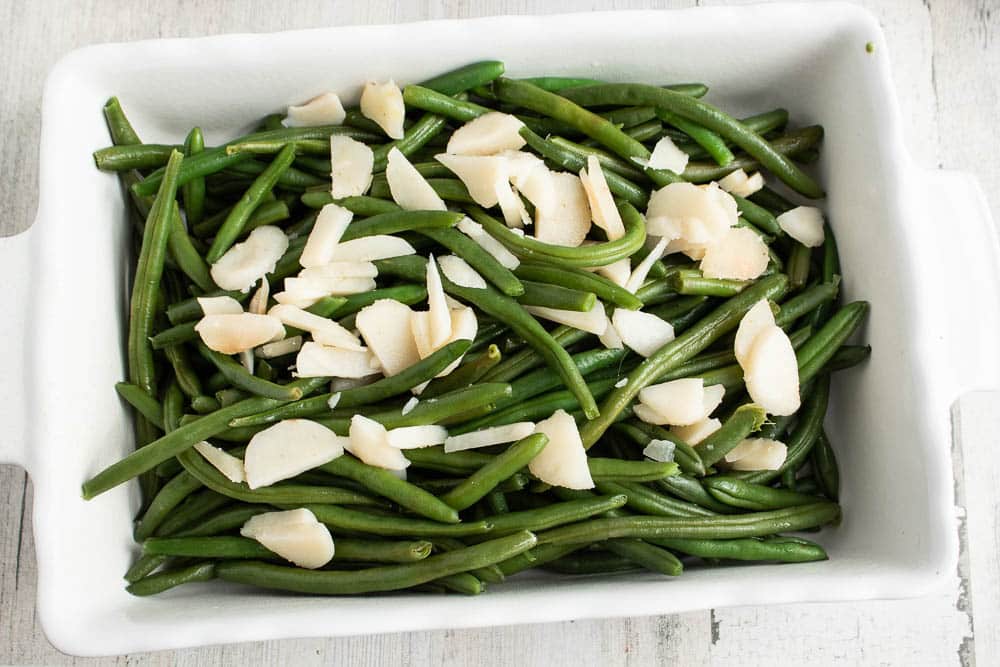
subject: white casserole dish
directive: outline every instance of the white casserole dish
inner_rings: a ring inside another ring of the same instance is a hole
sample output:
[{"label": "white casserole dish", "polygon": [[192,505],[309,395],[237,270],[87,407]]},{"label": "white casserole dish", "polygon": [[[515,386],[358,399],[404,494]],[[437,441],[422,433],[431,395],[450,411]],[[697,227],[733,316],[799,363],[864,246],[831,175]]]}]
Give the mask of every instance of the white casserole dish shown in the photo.
[{"label": "white casserole dish", "polygon": [[[915,169],[902,143],[884,39],[872,16],[848,4],[811,4],[486,19],[115,44],[82,49],[64,57],[48,78],[43,107],[39,209],[36,224],[26,233],[0,242],[0,271],[9,303],[0,328],[9,369],[0,382],[0,414],[8,435],[0,445],[0,461],[23,464],[33,476],[40,621],[52,643],[69,654],[96,655],[273,638],[341,635],[666,613],[730,605],[919,596],[954,573],[958,553],[950,455],[950,405],[965,390],[996,386],[1000,368],[994,337],[1000,322],[996,236],[982,197],[971,178]],[[823,123],[827,133],[818,172],[830,195],[825,205],[841,246],[847,299],[866,298],[874,305],[865,335],[876,351],[867,366],[838,375],[827,425],[842,464],[844,524],[818,534],[832,560],[815,564],[693,569],[677,579],[641,575],[598,578],[517,577],[477,598],[401,595],[328,599],[255,592],[221,585],[191,585],[151,600],[127,595],[121,576],[135,555],[130,522],[139,502],[135,485],[115,489],[88,503],[80,499],[80,482],[133,448],[129,414],[111,387],[125,374],[123,353],[130,268],[126,211],[116,177],[95,170],[90,154],[110,141],[99,109],[108,96],[116,93],[146,141],[173,142],[197,122],[213,143],[247,128],[263,114],[329,89],[352,93],[367,78],[413,81],[485,57],[504,60],[511,76],[562,74],[654,82],[704,81],[712,87],[708,98],[737,113],[787,107],[798,124]]]}]

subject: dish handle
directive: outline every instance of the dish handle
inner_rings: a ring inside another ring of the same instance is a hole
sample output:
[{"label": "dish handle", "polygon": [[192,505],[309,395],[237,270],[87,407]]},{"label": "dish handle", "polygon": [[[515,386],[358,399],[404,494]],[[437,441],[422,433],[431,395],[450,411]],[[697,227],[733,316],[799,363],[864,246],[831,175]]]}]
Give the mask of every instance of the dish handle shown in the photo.
[{"label": "dish handle", "polygon": [[917,218],[925,225],[920,256],[924,258],[925,285],[932,286],[936,304],[936,329],[943,345],[945,371],[951,375],[952,387],[948,400],[953,402],[969,391],[1000,389],[1000,245],[995,224],[983,191],[977,178],[968,172],[932,169],[922,171],[921,182],[926,215]]},{"label": "dish handle", "polygon": [[0,320],[0,339],[5,347],[5,370],[0,375],[0,423],[4,424],[3,433],[0,437],[0,464],[14,464],[27,467],[27,436],[26,371],[28,364],[25,357],[29,351],[25,343],[30,334],[30,303],[32,292],[31,266],[35,248],[35,225],[27,230],[12,237],[0,238],[0,282],[6,295],[4,312]]}]

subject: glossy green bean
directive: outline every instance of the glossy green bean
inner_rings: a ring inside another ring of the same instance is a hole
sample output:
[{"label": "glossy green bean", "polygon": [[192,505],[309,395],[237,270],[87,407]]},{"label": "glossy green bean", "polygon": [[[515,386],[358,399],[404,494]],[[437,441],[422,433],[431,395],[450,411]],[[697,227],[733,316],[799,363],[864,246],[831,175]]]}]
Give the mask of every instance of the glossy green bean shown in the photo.
[{"label": "glossy green bean", "polygon": [[808,382],[829,362],[843,343],[849,338],[865,319],[869,306],[866,301],[857,301],[845,306],[838,311],[797,352],[800,383]]},{"label": "glossy green bean", "polygon": [[806,197],[819,198],[824,196],[822,188],[757,133],[715,107],[697,99],[657,87],[640,84],[606,84],[597,86],[574,88],[565,92],[566,98],[584,105],[603,104],[615,104],[624,105],[647,104],[669,111],[712,130],[745,150],[790,187]]},{"label": "glossy green bean", "polygon": [[[228,422],[235,418],[259,412],[277,406],[281,401],[256,396],[223,409],[177,429],[165,435],[109,466],[83,484],[82,490],[84,499],[90,499],[148,470],[192,447],[196,443],[207,439],[228,428]],[[289,387],[296,388],[304,394],[309,393],[325,382],[326,378],[304,378],[291,382]]]},{"label": "glossy green bean", "polygon": [[661,120],[672,125],[685,134],[704,149],[720,166],[726,166],[734,160],[734,155],[721,136],[709,129],[676,113],[664,108],[657,108],[654,115]]},{"label": "glossy green bean", "polygon": [[385,515],[366,512],[335,505],[307,505],[306,508],[313,512],[319,521],[334,529],[335,534],[339,531],[377,535],[384,537],[415,537],[423,539],[433,539],[439,537],[459,537],[483,535],[493,530],[493,524],[486,521],[467,521],[456,524],[448,524],[396,515]]},{"label": "glossy green bean", "polygon": [[535,509],[508,512],[504,514],[487,517],[483,520],[493,525],[492,536],[523,530],[540,531],[584,520],[624,506],[627,500],[622,494],[613,496],[598,496],[554,503]]},{"label": "glossy green bean", "polygon": [[812,451],[811,458],[811,468],[822,493],[835,502],[839,499],[840,476],[835,453],[825,432],[821,433]]},{"label": "glossy green bean", "polygon": [[757,537],[821,526],[836,521],[841,514],[838,504],[827,502],[818,502],[814,504],[764,512],[695,518],[676,518],[637,516],[595,519],[552,529],[538,534],[539,544],[556,544],[587,543],[625,537],[653,540],[661,538],[722,539]]},{"label": "glossy green bean", "polygon": [[134,583],[148,576],[169,560],[169,557],[156,555],[143,555],[134,562],[126,572],[123,578],[129,583]]},{"label": "glossy green bean", "polygon": [[294,144],[289,144],[282,149],[268,166],[254,181],[230,212],[217,232],[205,259],[214,265],[236,241],[254,210],[259,206],[264,195],[272,190],[277,183],[279,178],[290,166],[295,157]]},{"label": "glossy green bean", "polygon": [[[546,368],[542,368],[522,376],[511,382],[511,397],[504,399],[498,400],[496,404],[498,410],[518,404],[560,386],[560,378]],[[573,355],[572,359],[582,376],[586,377],[599,370],[607,368],[622,361],[626,354],[625,349],[612,349],[598,348]]]},{"label": "glossy green bean", "polygon": [[500,362],[502,355],[497,345],[490,345],[484,352],[465,362],[445,376],[433,379],[420,394],[421,399],[433,398],[445,393],[473,385],[481,379],[483,375]]},{"label": "glossy green bean", "polygon": [[707,478],[702,482],[709,492],[718,500],[734,507],[757,511],[763,511],[810,504],[819,500],[814,496],[783,489],[776,489],[764,485],[751,483],[738,479],[721,476]]},{"label": "glossy green bean", "polygon": [[716,559],[746,561],[774,561],[791,563],[827,560],[827,554],[820,545],[808,541],[798,542],[770,541],[757,538],[718,539],[657,538],[650,541],[666,548],[689,555],[707,559]]},{"label": "glossy green bean", "polygon": [[[577,174],[586,167],[587,159],[575,152],[564,148],[542,137],[527,127],[523,127],[518,133],[526,140],[529,147],[537,152],[544,158],[554,163],[563,169]],[[648,194],[644,188],[627,179],[616,172],[608,170],[603,174],[612,193],[636,207],[644,208],[648,201]]]},{"label": "glossy green bean", "polygon": [[458,512],[450,507],[451,503],[444,502],[421,488],[397,477],[387,470],[367,465],[350,455],[346,454],[318,467],[319,469],[334,475],[347,478],[360,484],[370,491],[393,501],[402,507],[429,519],[445,523],[459,523]]},{"label": "glossy green bean", "polygon": [[733,330],[750,307],[761,299],[778,299],[787,288],[787,279],[782,273],[765,277],[721,305],[699,322],[649,357],[630,373],[626,385],[616,389],[604,400],[600,417],[585,424],[580,431],[585,448],[592,446],[645,386],[652,383],[660,376],[695,356],[727,332]]},{"label": "glossy green bean", "polygon": [[[281,141],[285,143],[293,143],[298,140],[327,139],[335,133],[364,139],[369,134],[350,127],[334,125],[286,128],[258,132],[240,137],[222,146],[208,149],[186,160],[178,175],[178,184],[183,185],[195,178],[209,176],[253,159],[253,154],[248,152],[227,153],[226,149],[228,145],[249,141]],[[157,170],[144,180],[132,186],[131,191],[138,195],[150,195],[155,193],[163,176],[162,170]]]},{"label": "glossy green bean", "polygon": [[504,74],[504,65],[501,61],[489,60],[469,64],[424,81],[420,85],[428,89],[447,95],[454,95],[482,85],[488,84]]},{"label": "glossy green bean", "polygon": [[524,294],[524,288],[519,279],[495,258],[469,237],[455,229],[422,229],[420,233],[438,243],[463,259],[487,281],[493,285],[501,292],[510,297],[516,297]]},{"label": "glossy green bean", "polygon": [[698,479],[688,475],[674,475],[654,482],[655,486],[661,491],[718,514],[726,514],[735,512],[732,507],[720,502],[707,492]]},{"label": "glossy green bean", "polygon": [[403,155],[408,156],[419,150],[442,131],[446,125],[446,118],[429,113],[424,115],[406,130],[403,138],[377,147],[373,150],[374,156],[374,166],[373,171],[377,173],[384,172],[389,152],[393,148],[398,149]]},{"label": "glossy green bean", "polygon": [[674,444],[674,459],[682,472],[700,477],[705,475],[705,466],[695,449],[664,428],[637,420],[619,422],[613,426],[614,431],[622,434],[638,445],[644,447],[653,439],[664,440]]},{"label": "glossy green bean", "polygon": [[650,543],[639,540],[629,539],[612,539],[601,544],[609,551],[649,570],[669,576],[679,576],[683,571],[683,565],[679,559],[667,550]]},{"label": "glossy green bean", "polygon": [[[469,340],[458,340],[450,343],[396,375],[382,378],[370,384],[340,391],[337,408],[350,408],[369,405],[406,392],[412,388],[433,378],[445,368],[463,355],[470,345]],[[325,393],[313,397],[307,398],[257,414],[232,420],[229,425],[233,427],[255,426],[275,423],[282,420],[317,416],[329,410],[328,402],[333,394]]]},{"label": "glossy green bean", "polygon": [[162,186],[158,191],[147,220],[135,272],[131,297],[128,336],[128,355],[129,378],[131,382],[150,395],[156,395],[155,370],[152,347],[149,342],[158,308],[160,286],[167,250],[170,231],[170,218],[177,188],[177,175],[184,159],[180,152],[173,151],[170,156]]},{"label": "glossy green bean", "polygon": [[668,285],[678,294],[690,296],[703,296],[726,297],[735,296],[751,283],[746,281],[718,278],[708,278],[703,276],[700,270],[692,269],[682,269],[671,272],[666,279]]},{"label": "glossy green bean", "polygon": [[180,585],[188,583],[209,581],[215,578],[215,562],[204,562],[177,569],[149,575],[130,584],[126,589],[132,595],[143,597],[158,594]]},{"label": "glossy green bean", "polygon": [[478,207],[469,207],[470,217],[481,224],[488,233],[502,243],[512,252],[525,260],[562,266],[581,268],[597,267],[607,265],[631,256],[645,241],[646,233],[643,218],[633,206],[624,202],[618,207],[625,226],[625,234],[616,240],[578,247],[563,246],[544,242],[527,236],[518,235]]},{"label": "glossy green bean", "polygon": [[[712,162],[690,161],[682,174],[683,179],[695,183],[704,183],[719,179],[738,169],[749,171],[761,169],[762,164],[750,155],[737,154],[735,159],[723,168]],[[823,128],[819,126],[810,126],[789,131],[785,134],[770,141],[771,148],[786,159],[800,156],[820,144],[824,136]],[[772,208],[762,203],[761,192],[754,194],[750,199],[770,210]]]},{"label": "glossy green bean", "polygon": [[103,107],[103,111],[114,145],[128,145],[141,144],[142,142],[140,138],[132,126],[124,112],[117,97],[112,96],[106,102]]},{"label": "glossy green bean", "polygon": [[117,144],[94,151],[92,155],[97,168],[103,171],[123,171],[135,169],[140,170],[162,167],[167,161],[172,151],[183,148],[177,145],[132,143]]},{"label": "glossy green bean", "polygon": [[162,430],[164,426],[162,405],[158,401],[136,385],[124,382],[120,382],[115,385],[116,392],[141,415],[158,428]]},{"label": "glossy green bean", "polygon": [[157,530],[169,513],[193,493],[202,487],[202,483],[185,471],[181,471],[163,486],[154,498],[136,526],[133,534],[135,541],[141,541],[155,534]]},{"label": "glossy green bean", "polygon": [[702,441],[697,447],[697,451],[707,469],[711,466],[723,459],[727,454],[751,434],[762,426],[766,419],[767,415],[765,410],[756,404],[751,403],[739,406],[734,413],[722,423],[721,427]]},{"label": "glossy green bean", "polygon": [[174,531],[158,531],[156,535],[161,535],[173,537],[203,537],[224,534],[238,529],[252,517],[266,512],[275,511],[272,506],[261,504],[247,504],[239,503],[205,515],[196,523]]},{"label": "glossy green bean", "polygon": [[662,462],[650,460],[624,460],[617,458],[610,458],[589,456],[587,460],[589,469],[594,482],[649,482],[654,481],[678,474],[678,465],[673,462]]},{"label": "glossy green bean", "polygon": [[579,312],[586,312],[591,310],[597,302],[597,298],[595,294],[571,288],[525,280],[521,280],[525,292],[516,298],[521,305],[542,306],[546,307]]},{"label": "glossy green bean", "polygon": [[[182,197],[188,225],[194,225],[201,221],[204,214],[205,182],[204,178],[196,178],[182,186]],[[184,146],[186,155],[190,157],[204,151],[204,140],[202,131],[199,127],[195,127],[187,135]]]},{"label": "glossy green bean", "polygon": [[350,595],[369,592],[396,590],[411,587],[503,561],[526,551],[535,545],[537,540],[532,533],[522,531],[508,536],[491,540],[466,548],[431,556],[418,562],[345,572],[301,569],[258,562],[233,561],[217,564],[216,571],[217,577],[230,581],[262,587],[324,595]]},{"label": "glossy green bean", "polygon": [[584,144],[577,143],[563,137],[554,135],[547,138],[550,143],[560,149],[574,154],[585,161],[592,156],[596,158],[602,167],[602,171],[611,171],[627,179],[634,181],[640,181],[644,179],[644,172],[633,163],[626,162],[619,157],[600,148]]},{"label": "glossy green bean", "polygon": [[820,283],[809,288],[780,304],[779,312],[775,316],[775,323],[782,328],[788,328],[797,320],[823,304],[833,301],[839,293],[840,277],[835,275],[829,282]]},{"label": "glossy green bean", "polygon": [[252,375],[239,363],[228,356],[210,349],[199,340],[197,348],[202,357],[213,364],[234,386],[257,396],[283,401],[294,401],[300,399],[303,394],[299,387],[291,385],[280,385]]},{"label": "glossy green bean", "polygon": [[523,262],[514,271],[515,275],[522,279],[590,292],[603,301],[631,310],[642,308],[644,301],[631,292],[603,277],[587,270],[564,266],[553,266],[543,263]]},{"label": "glossy green bean", "polygon": [[473,505],[495,488],[499,484],[527,465],[548,444],[548,438],[543,434],[533,434],[509,446],[505,451],[477,470],[458,486],[442,496],[442,501],[459,511],[463,510]]},{"label": "glossy green bean", "polygon": [[447,211],[406,211],[401,210],[380,214],[354,221],[349,225],[342,236],[341,240],[345,241],[367,236],[386,234],[390,235],[405,231],[422,231],[426,229],[443,229],[452,227],[465,216],[461,214]]},{"label": "glossy green bean", "polygon": [[641,484],[632,482],[596,482],[598,491],[605,494],[623,494],[627,496],[627,506],[635,511],[645,515],[675,517],[715,516],[717,513],[695,504],[669,497]]}]

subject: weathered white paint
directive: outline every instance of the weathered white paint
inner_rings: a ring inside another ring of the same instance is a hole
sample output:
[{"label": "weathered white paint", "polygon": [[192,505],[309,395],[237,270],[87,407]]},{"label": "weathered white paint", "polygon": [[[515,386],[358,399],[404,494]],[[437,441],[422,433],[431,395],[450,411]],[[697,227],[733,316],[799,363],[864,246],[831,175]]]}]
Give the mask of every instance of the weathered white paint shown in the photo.
[{"label": "weathered white paint", "polygon": [[[923,600],[732,609],[673,616],[376,636],[372,637],[268,642],[92,660],[70,659],[49,646],[34,619],[35,578],[31,523],[31,489],[22,470],[0,466],[0,664],[393,664],[501,665],[662,664],[877,664],[924,665],[994,663],[1000,649],[1000,508],[995,491],[1000,483],[1000,467],[995,452],[1000,423],[995,407],[998,394],[982,393],[964,398],[954,415],[962,449],[956,451],[956,487],[967,509],[963,555],[953,587]],[[583,9],[571,0],[455,0],[342,2],[189,0],[183,3],[160,3],[147,0],[42,0],[34,3],[0,2],[0,184],[0,235],[24,230],[32,220],[37,199],[38,110],[45,73],[62,54],[85,44],[148,38],[459,17],[509,13],[550,13]],[[1000,207],[1000,143],[992,121],[1000,98],[1000,14],[989,0],[865,0],[886,30],[908,143],[918,165],[976,170],[995,211]],[[699,3],[682,0],[660,1],[589,2],[587,8],[681,7]]]}]

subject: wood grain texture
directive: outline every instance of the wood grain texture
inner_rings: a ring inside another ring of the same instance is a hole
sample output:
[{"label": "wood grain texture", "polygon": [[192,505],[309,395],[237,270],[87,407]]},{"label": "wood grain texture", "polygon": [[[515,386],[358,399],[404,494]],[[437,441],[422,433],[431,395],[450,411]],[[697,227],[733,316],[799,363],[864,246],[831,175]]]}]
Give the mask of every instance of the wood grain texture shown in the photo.
[{"label": "wood grain texture", "polygon": [[[967,508],[961,567],[949,589],[923,600],[728,609],[671,616],[346,638],[264,642],[95,660],[75,659],[59,654],[46,642],[35,619],[35,582],[30,485],[21,469],[0,466],[0,664],[175,665],[234,664],[483,665],[682,664],[686,665],[859,664],[994,664],[1000,648],[1000,530],[996,492],[1000,476],[995,450],[1000,425],[995,394],[977,394],[964,399],[954,418],[963,448],[956,457],[956,487]],[[0,216],[0,235],[15,233],[31,225],[37,200],[38,113],[45,74],[60,56],[79,46],[99,42],[248,31],[257,32],[318,26],[411,21],[427,18],[460,18],[494,14],[691,6],[695,1],[658,2],[538,0],[446,0],[345,2],[184,0],[175,4],[143,0],[0,2]],[[1000,97],[1000,8],[985,0],[868,0],[862,3],[876,15],[887,33],[907,141],[918,164],[975,170],[995,210],[1000,202],[1000,141],[992,123]]]}]

